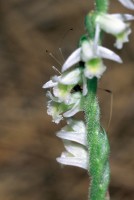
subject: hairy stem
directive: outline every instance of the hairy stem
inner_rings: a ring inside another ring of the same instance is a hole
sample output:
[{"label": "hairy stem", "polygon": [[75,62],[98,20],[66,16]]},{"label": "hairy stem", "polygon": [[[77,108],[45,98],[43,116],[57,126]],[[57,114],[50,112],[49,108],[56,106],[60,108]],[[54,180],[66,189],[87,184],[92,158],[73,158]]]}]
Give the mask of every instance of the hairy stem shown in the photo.
[{"label": "hairy stem", "polygon": [[93,78],[88,80],[88,93],[86,97],[85,98],[85,102],[84,106],[87,128],[87,138],[88,142],[89,158],[89,168],[88,170],[91,177],[91,182],[89,194],[89,199],[92,200],[104,200],[106,196],[107,189],[109,182],[109,165],[108,160],[109,150],[109,146],[107,136],[105,131],[100,125],[100,111],[98,101],[96,96],[97,86],[97,78]]},{"label": "hairy stem", "polygon": [[95,3],[96,11],[101,12],[107,12],[109,4],[109,0],[95,0]]}]

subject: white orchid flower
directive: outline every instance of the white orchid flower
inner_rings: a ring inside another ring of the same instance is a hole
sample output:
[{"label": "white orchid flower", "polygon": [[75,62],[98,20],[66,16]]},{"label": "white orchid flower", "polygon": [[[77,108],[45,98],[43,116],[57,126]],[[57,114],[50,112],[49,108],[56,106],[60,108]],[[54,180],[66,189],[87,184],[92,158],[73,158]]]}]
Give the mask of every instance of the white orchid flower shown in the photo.
[{"label": "white orchid flower", "polygon": [[52,116],[52,121],[58,124],[62,119],[63,121],[63,118],[62,113],[66,111],[67,110],[67,106],[65,104],[56,102],[51,100],[49,102],[48,100],[47,110],[47,114],[51,116]]},{"label": "white orchid flower", "polygon": [[122,6],[123,5],[127,8],[134,10],[134,0],[118,0],[121,4],[122,2]]},{"label": "white orchid flower", "polygon": [[100,13],[96,18],[96,22],[100,27],[102,30],[106,32],[115,36],[116,38],[116,42],[115,44],[116,48],[121,49],[123,45],[123,43],[128,42],[128,36],[131,32],[130,26],[128,22],[127,24],[126,21],[133,20],[134,20],[134,16],[133,15],[125,14],[110,14]]},{"label": "white orchid flower", "polygon": [[[63,65],[62,70],[63,71],[65,71],[70,68],[78,62],[82,61],[83,62],[85,63],[84,73],[85,77],[90,78],[91,78],[95,77],[100,78],[106,68],[103,63],[101,59],[102,58],[113,60],[120,63],[122,62],[121,58],[116,54],[112,51],[106,48],[101,46],[97,46],[91,41],[86,40],[82,42],[82,46],[73,52],[68,58]],[[94,64],[96,63],[97,65],[95,66]],[[85,93],[86,95],[86,92]]]},{"label": "white orchid flower", "polygon": [[53,91],[54,95],[60,99],[62,101],[67,104],[71,104],[70,103],[72,96],[72,91],[75,85],[83,83],[82,82],[82,70],[79,68],[75,68],[77,69],[72,70],[69,72],[62,73],[64,74],[59,78],[59,82],[54,88],[53,86]]},{"label": "white orchid flower", "polygon": [[47,96],[51,99],[48,101],[47,110],[48,115],[52,116],[52,121],[58,124],[63,118],[64,117],[68,118],[73,116],[77,113],[81,111],[82,111],[82,104],[81,106],[82,94],[80,92],[72,93],[70,97],[70,101],[67,103],[62,102],[56,97],[52,95],[50,91],[48,91],[47,94]]},{"label": "white orchid flower", "polygon": [[88,166],[88,152],[86,148],[82,145],[75,143],[65,140],[64,139],[64,144],[66,151],[61,154],[61,157],[60,157],[55,160],[61,164],[65,165],[69,165],[79,167],[87,170]]},{"label": "white orchid flower", "polygon": [[68,118],[73,116],[77,113],[83,110],[82,103],[81,105],[82,98],[82,94],[80,92],[76,92],[72,94],[71,97],[70,101],[68,103],[70,109],[67,110],[69,111],[64,112],[63,115],[64,117]]},{"label": "white orchid flower", "polygon": [[82,43],[82,47],[80,47],[73,52],[67,59],[63,65],[62,68],[63,73],[65,71],[74,65],[81,61],[85,62],[97,57],[102,58],[103,58],[115,61],[121,63],[122,63],[122,61],[121,59],[117,54],[110,50],[106,48],[101,46],[97,46],[97,49],[94,49],[94,43],[91,41],[85,41]]},{"label": "white orchid flower", "polygon": [[64,127],[56,134],[59,138],[71,141],[73,141],[86,146],[87,145],[87,141],[86,138],[87,134],[86,127],[83,121],[71,119],[67,120],[67,125]]}]

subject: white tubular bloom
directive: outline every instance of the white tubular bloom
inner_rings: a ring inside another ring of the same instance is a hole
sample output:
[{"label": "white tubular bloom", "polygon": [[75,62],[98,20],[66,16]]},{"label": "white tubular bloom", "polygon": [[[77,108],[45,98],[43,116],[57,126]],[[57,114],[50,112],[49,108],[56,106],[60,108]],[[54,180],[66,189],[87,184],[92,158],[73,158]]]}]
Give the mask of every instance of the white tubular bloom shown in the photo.
[{"label": "white tubular bloom", "polygon": [[65,104],[60,103],[50,100],[49,102],[48,100],[47,110],[47,114],[51,116],[52,116],[52,121],[58,124],[63,118],[62,113],[67,109]]},{"label": "white tubular bloom", "polygon": [[68,124],[64,127],[56,134],[59,138],[71,141],[76,142],[78,143],[86,146],[87,144],[86,138],[87,134],[86,127],[83,121],[73,120],[74,119],[71,119],[67,120],[67,122]]},{"label": "white tubular bloom", "polygon": [[59,98],[55,97],[50,93],[52,92],[48,92],[47,95],[47,96],[52,100],[48,101],[47,110],[48,115],[51,115],[53,120],[52,121],[58,124],[63,118],[63,117],[67,117],[66,118],[74,116],[75,114],[81,111],[82,111],[81,101],[82,95],[80,92],[76,92],[76,93],[70,95],[70,97],[69,102],[67,102],[65,103],[60,101]]},{"label": "white tubular bloom", "polygon": [[64,144],[66,151],[61,154],[61,157],[60,157],[56,159],[57,161],[58,162],[64,165],[69,165],[79,167],[87,170],[88,168],[88,153],[87,148],[86,148],[82,145],[72,142],[68,141],[69,140],[64,140]]},{"label": "white tubular bloom", "polygon": [[57,161],[62,164],[67,165],[76,166],[87,170],[88,166],[88,158],[87,143],[87,139],[86,141],[87,134],[86,127],[83,121],[78,120],[68,119],[67,121],[67,125],[60,130],[56,135],[62,139],[63,139],[66,151],[61,154],[61,157],[57,158]]},{"label": "white tubular bloom", "polygon": [[82,47],[81,47],[76,50],[69,56],[65,62],[62,67],[62,70],[63,72],[67,70],[72,67],[76,64],[81,61],[85,62],[89,61],[89,60],[97,57],[102,58],[103,58],[115,61],[121,63],[122,63],[122,61],[121,59],[117,54],[110,50],[104,47],[100,46],[97,47],[97,49],[94,49],[94,43],[90,41],[84,41],[82,45]]},{"label": "white tubular bloom", "polygon": [[82,77],[82,71],[80,68],[76,68],[76,69],[64,73],[60,76],[55,76],[51,78],[53,79],[47,82],[47,83],[43,85],[43,88],[52,88],[53,90],[53,94],[49,91],[47,92],[47,96],[50,100],[48,101],[47,110],[48,115],[51,115],[52,117],[52,121],[56,123],[59,123],[63,118],[64,117],[69,118],[67,117],[71,117],[74,115],[78,112],[82,110],[81,102],[82,98],[82,92],[80,91],[73,91],[74,86],[75,86],[78,84],[82,84],[83,81],[84,92],[85,90],[86,92],[86,82]]},{"label": "white tubular bloom", "polygon": [[[94,42],[92,41],[84,40],[82,43],[81,47],[73,52],[68,58],[65,62],[62,68],[62,71],[65,71],[70,68],[79,61],[79,62],[81,61],[85,63],[84,73],[85,77],[90,79],[94,77],[100,78],[106,69],[106,67],[103,63],[101,58],[109,59],[117,62],[122,63],[122,61],[120,57],[112,51],[106,48],[101,46],[97,46],[95,49],[96,45],[94,47]],[[87,92],[87,91],[86,87],[84,87],[86,83],[82,85],[84,89],[83,94],[86,94]],[[83,80],[83,84],[85,82],[84,78]]]},{"label": "white tubular bloom", "polygon": [[115,44],[116,48],[121,49],[123,45],[123,43],[128,42],[128,36],[131,32],[130,25],[128,23],[124,23],[129,20],[133,20],[134,18],[134,16],[127,14],[108,14],[100,13],[96,18],[96,23],[99,24],[100,28],[106,32],[115,36],[116,38],[116,42]]},{"label": "white tubular bloom", "polygon": [[134,1],[132,0],[118,0],[119,2],[127,8],[134,10]]},{"label": "white tubular bloom", "polygon": [[74,116],[75,114],[81,111],[82,111],[82,107],[81,103],[82,95],[80,92],[77,92],[73,94],[72,94],[71,98],[72,97],[69,102],[68,102],[71,108],[72,109],[67,110],[69,111],[64,112],[63,116],[67,118],[70,117]]}]

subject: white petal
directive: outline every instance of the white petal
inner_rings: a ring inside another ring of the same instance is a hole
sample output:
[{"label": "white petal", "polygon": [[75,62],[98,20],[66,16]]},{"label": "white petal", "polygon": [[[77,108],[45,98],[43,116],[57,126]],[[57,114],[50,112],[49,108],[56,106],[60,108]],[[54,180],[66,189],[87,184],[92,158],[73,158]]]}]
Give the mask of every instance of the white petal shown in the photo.
[{"label": "white petal", "polygon": [[126,7],[130,9],[134,10],[134,1],[132,0],[117,0],[124,5]]},{"label": "white petal", "polygon": [[74,85],[72,84],[78,84],[78,83],[81,79],[81,69],[79,68],[77,68],[69,72],[62,76],[61,77],[59,81],[60,81],[60,83],[67,85],[72,85],[70,84]]},{"label": "white petal", "polygon": [[116,41],[114,44],[114,45],[117,49],[121,49],[123,47],[123,43],[125,43],[129,41],[129,37],[128,39],[129,33],[130,35],[132,31],[130,30],[132,29],[127,29],[129,30],[126,30],[122,36],[117,36]]},{"label": "white petal", "polygon": [[61,114],[60,116],[60,114],[57,110],[56,106],[55,106],[53,101],[51,100],[49,101],[48,102],[47,109],[48,107],[47,112],[47,114],[51,116],[52,116],[53,120],[52,121],[58,124],[63,118]]},{"label": "white petal", "polygon": [[87,80],[85,76],[83,74],[83,93],[82,91],[83,95],[83,96],[87,95],[88,91],[87,84]]},{"label": "white petal", "polygon": [[55,82],[59,82],[59,80],[61,76],[58,76],[56,75],[52,77],[52,81]]},{"label": "white petal", "polygon": [[88,168],[88,164],[86,159],[84,160],[80,158],[70,157],[65,157],[67,158],[61,157],[60,157],[56,159],[57,161],[58,162],[65,165],[69,165],[79,167],[87,170]]},{"label": "white petal", "polygon": [[128,24],[126,24],[122,21],[124,20],[121,20],[115,17],[110,14],[100,14],[100,16],[99,14],[97,18],[96,16],[96,22],[99,23],[100,26],[102,30],[103,30],[108,33],[115,35],[117,35],[121,33],[126,30],[126,29],[128,26]]},{"label": "white petal", "polygon": [[104,47],[100,46],[98,48],[98,56],[103,57],[101,58],[109,59],[115,61],[119,63],[122,63],[122,60],[121,59],[117,54],[110,50]]},{"label": "white petal", "polygon": [[55,135],[58,135],[56,136],[62,139],[66,139],[67,140],[76,142],[83,145],[87,145],[86,139],[86,135],[81,134],[74,132],[69,131],[71,132],[63,132],[61,131],[59,132]]},{"label": "white petal", "polygon": [[93,46],[92,42],[86,41],[85,40],[82,44],[81,57],[82,61],[86,62],[91,59],[95,57],[96,56],[93,50]]},{"label": "white petal", "polygon": [[57,82],[54,82],[51,80],[49,81],[42,86],[42,88],[46,88],[44,89],[49,88],[56,86],[57,84]]},{"label": "white petal", "polygon": [[80,101],[78,100],[74,105],[72,108],[72,109],[69,110],[63,114],[63,116],[69,118],[67,117],[72,117],[73,116],[80,111],[81,111],[80,106]]},{"label": "white petal", "polygon": [[67,124],[69,125],[67,125],[61,129],[62,130],[57,133],[60,138],[61,135],[61,137],[65,135],[66,138],[68,136],[66,136],[67,134],[71,135],[72,138],[74,135],[74,138],[79,137],[83,138],[82,141],[84,140],[85,142],[87,133],[86,131],[86,127],[83,121],[81,120],[82,121],[78,120],[75,120],[70,118],[70,119],[67,120]]},{"label": "white petal", "polygon": [[80,62],[81,56],[80,58],[81,48],[76,49],[70,56],[69,56],[65,62],[62,67],[62,72],[63,72],[71,67],[77,63]]},{"label": "white petal", "polygon": [[60,103],[61,102],[59,98],[53,96],[51,92],[49,91],[47,91],[46,96],[51,99],[51,100],[55,102],[59,102]]},{"label": "white petal", "polygon": [[74,143],[67,140],[64,140],[64,146],[67,151],[68,152],[72,154],[73,156],[83,158],[87,158],[87,149],[85,149],[85,147],[80,144]]},{"label": "white petal", "polygon": [[86,127],[83,121],[81,119],[81,121],[69,119],[68,121],[67,119],[67,122],[74,131],[79,133],[86,134]]},{"label": "white petal", "polygon": [[134,20],[134,16],[130,14],[111,14],[112,16],[121,20],[125,21]]},{"label": "white petal", "polygon": [[96,50],[98,47],[100,37],[100,33],[101,29],[100,31],[100,25],[98,24],[96,24],[95,37],[93,46],[95,51],[96,51]]}]

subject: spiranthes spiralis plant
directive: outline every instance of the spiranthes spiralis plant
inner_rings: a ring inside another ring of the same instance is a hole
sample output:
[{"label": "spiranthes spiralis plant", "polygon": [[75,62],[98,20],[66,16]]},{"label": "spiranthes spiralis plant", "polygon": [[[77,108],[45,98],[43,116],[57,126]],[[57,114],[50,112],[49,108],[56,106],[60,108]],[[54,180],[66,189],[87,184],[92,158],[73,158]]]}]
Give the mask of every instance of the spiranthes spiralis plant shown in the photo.
[{"label": "spiranthes spiralis plant", "polygon": [[[57,160],[60,163],[64,165],[70,165],[80,167],[87,170],[91,178],[91,181],[89,191],[89,200],[105,200],[108,189],[110,173],[109,166],[109,153],[110,149],[106,131],[103,128],[100,123],[100,111],[98,99],[96,94],[99,80],[102,76],[106,69],[103,59],[108,59],[122,64],[121,58],[115,53],[102,45],[102,34],[107,33],[113,35],[115,38],[114,46],[119,49],[123,48],[123,44],[129,41],[128,37],[131,32],[129,21],[133,20],[134,16],[127,14],[122,14],[118,13],[110,14],[108,12],[109,4],[109,0],[95,0],[95,10],[88,13],[85,19],[85,23],[86,33],[80,39],[78,48],[67,58],[62,67],[62,73],[58,76],[56,75],[51,78],[51,80],[44,84],[43,88],[49,89],[50,87],[51,91],[47,91],[47,96],[49,99],[47,107],[47,113],[52,116],[53,122],[58,123],[62,120],[66,120],[66,126],[61,129],[56,135],[63,140],[65,150]],[[130,9],[134,9],[134,0],[118,0],[121,4]],[[84,111],[85,119],[81,120],[76,119],[75,114],[82,111],[83,113]]]}]

